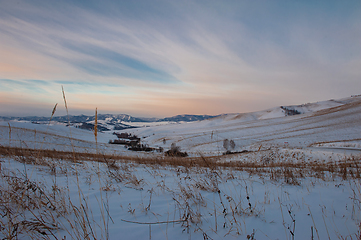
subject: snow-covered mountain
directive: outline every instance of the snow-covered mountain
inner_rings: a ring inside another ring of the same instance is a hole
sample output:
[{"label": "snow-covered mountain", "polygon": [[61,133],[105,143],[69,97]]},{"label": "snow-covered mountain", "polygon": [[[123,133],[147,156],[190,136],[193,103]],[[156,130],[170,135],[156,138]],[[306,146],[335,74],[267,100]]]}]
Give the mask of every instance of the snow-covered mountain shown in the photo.
[{"label": "snow-covered mountain", "polygon": [[[158,123],[175,122],[187,122],[200,121],[212,118],[218,116],[202,115],[179,115],[171,117],[163,118],[157,118],[135,117],[125,114],[98,114],[98,130],[100,131],[121,130],[131,128],[147,126],[153,125],[158,122]],[[19,121],[28,121],[37,124],[48,124],[50,120],[56,122],[67,124],[83,129],[87,129],[89,130],[94,129],[95,115],[91,116],[83,115],[70,115],[68,116],[55,116],[51,119],[48,117],[28,116],[26,117],[0,117],[0,120],[6,121],[10,121],[14,120]],[[155,125],[161,125],[160,123]]]},{"label": "snow-covered mountain", "polygon": [[[111,123],[130,122],[148,122],[153,121],[158,119],[141,118],[137,118],[126,114],[98,114],[98,120],[105,120]],[[65,115],[66,116],[53,116],[52,121],[62,122],[66,123],[69,121],[73,123],[81,123],[85,122],[94,121],[95,120],[95,116],[79,115],[69,115],[69,117]],[[4,120],[9,120],[30,121],[34,122],[49,121],[50,119],[50,117],[49,117],[48,117],[26,116],[28,117],[0,117]]]},{"label": "snow-covered mountain", "polygon": [[179,115],[171,117],[169,117],[157,120],[159,122],[186,122],[201,121],[213,118],[218,116],[204,115],[193,115],[186,114],[182,115]]}]

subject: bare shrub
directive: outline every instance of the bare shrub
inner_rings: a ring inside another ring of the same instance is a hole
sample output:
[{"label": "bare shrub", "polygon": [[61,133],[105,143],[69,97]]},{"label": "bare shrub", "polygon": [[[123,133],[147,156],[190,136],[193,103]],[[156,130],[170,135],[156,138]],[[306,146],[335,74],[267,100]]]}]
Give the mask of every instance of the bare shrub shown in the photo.
[{"label": "bare shrub", "polygon": [[233,150],[236,146],[236,145],[234,141],[235,140],[230,140],[229,144],[231,149]]},{"label": "bare shrub", "polygon": [[177,147],[175,143],[172,143],[171,145],[171,149],[165,152],[166,156],[177,157],[186,157],[188,156],[187,152],[181,152],[180,148],[178,145]]},{"label": "bare shrub", "polygon": [[228,139],[224,139],[223,142],[223,148],[224,148],[228,151],[230,144],[230,143]]}]

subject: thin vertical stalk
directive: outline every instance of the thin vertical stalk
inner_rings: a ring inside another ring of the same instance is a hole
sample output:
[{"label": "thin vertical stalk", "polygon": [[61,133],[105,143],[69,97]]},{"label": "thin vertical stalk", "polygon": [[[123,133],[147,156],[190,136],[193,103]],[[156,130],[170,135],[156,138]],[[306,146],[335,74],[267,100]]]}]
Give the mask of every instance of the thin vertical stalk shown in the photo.
[{"label": "thin vertical stalk", "polygon": [[94,133],[96,144],[97,147],[97,142],[98,130],[97,126],[98,124],[97,109],[96,107],[95,112],[95,120],[94,129]]},{"label": "thin vertical stalk", "polygon": [[65,92],[63,87],[62,85],[62,90],[63,98],[66,110],[68,121],[69,131],[71,144],[74,157],[74,162],[75,160],[74,147],[72,139],[72,135],[70,125],[70,120],[68,108],[66,99]]},{"label": "thin vertical stalk", "polygon": [[11,137],[12,129],[10,124],[8,121],[9,131],[9,147],[11,147]]}]

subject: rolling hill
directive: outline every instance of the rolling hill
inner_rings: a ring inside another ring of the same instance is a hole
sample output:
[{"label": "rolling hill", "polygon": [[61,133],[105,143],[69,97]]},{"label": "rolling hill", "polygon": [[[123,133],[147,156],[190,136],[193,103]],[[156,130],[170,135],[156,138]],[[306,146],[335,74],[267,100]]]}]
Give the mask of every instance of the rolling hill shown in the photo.
[{"label": "rolling hill", "polygon": [[[319,151],[328,147],[327,152],[333,147],[332,153],[341,151],[334,148],[346,149],[348,155],[358,153],[361,146],[361,96],[297,105],[277,107],[262,111],[238,114],[225,114],[200,121],[192,121],[208,117],[180,116],[175,119],[184,119],[184,117],[193,122],[158,122],[125,122],[130,120],[137,121],[128,115],[99,115],[99,127],[104,127],[110,130],[98,133],[97,144],[95,144],[93,132],[88,130],[93,130],[94,118],[82,115],[77,118],[70,117],[73,121],[70,129],[65,122],[59,122],[65,118],[60,116],[57,121],[44,124],[31,124],[35,121],[15,120],[0,121],[0,144],[4,145],[21,146],[62,150],[91,151],[95,150],[128,156],[141,153],[134,153],[122,147],[108,144],[109,141],[115,139],[113,132],[127,132],[141,138],[142,144],[167,150],[174,144],[180,147],[183,151],[187,151],[190,156],[197,156],[201,154],[207,156],[216,156],[221,155],[227,150],[222,146],[225,139],[232,140],[236,144],[232,152],[254,152],[258,150],[283,149],[290,149],[300,151]],[[85,124],[86,131],[81,128]]]}]

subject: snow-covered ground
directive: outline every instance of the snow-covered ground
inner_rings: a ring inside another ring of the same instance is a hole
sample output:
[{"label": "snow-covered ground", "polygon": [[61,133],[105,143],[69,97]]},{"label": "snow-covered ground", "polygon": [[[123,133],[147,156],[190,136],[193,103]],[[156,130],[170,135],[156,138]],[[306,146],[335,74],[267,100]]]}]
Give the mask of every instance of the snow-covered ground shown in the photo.
[{"label": "snow-covered ground", "polygon": [[[267,174],[259,174],[255,168],[253,173],[231,169],[216,170],[201,168],[147,166],[124,162],[116,162],[112,165],[94,162],[80,162],[74,163],[58,159],[40,159],[15,156],[2,156],[1,161],[1,201],[0,238],[6,238],[14,232],[20,234],[14,238],[25,239],[37,239],[41,237],[53,239],[110,239],[313,239],[361,239],[361,187],[359,169],[345,168],[344,175],[333,174],[328,172],[293,175],[293,169],[278,168]],[[117,131],[138,135],[142,142],[154,147],[162,147],[166,150],[174,143],[191,156],[217,156],[217,161],[280,162],[335,162],[353,158],[359,162],[361,146],[361,96],[286,107],[303,113],[287,117],[281,107],[253,113],[231,114],[200,122],[169,124]],[[48,124],[34,124],[27,122],[0,122],[0,145],[23,148],[112,154],[124,156],[157,157],[164,154],[154,152],[146,153],[129,151],[124,146],[107,144],[117,137],[110,132],[99,133],[96,142],[93,132],[52,122]],[[226,150],[223,145],[225,139],[235,141],[234,152],[248,151],[242,153],[223,155]]]},{"label": "snow-covered ground", "polygon": [[[108,169],[106,165],[94,162],[72,163],[59,160],[47,160],[47,167],[21,163],[21,157],[17,160],[5,158],[1,164],[1,194],[3,204],[0,210],[2,215],[0,237],[5,237],[17,226],[16,230],[18,239],[37,239],[41,237],[53,239],[219,239],[359,239],[361,232],[361,197],[360,178],[342,178],[325,173],[321,178],[310,177],[291,178],[286,182],[283,176],[250,174],[246,172],[231,170],[214,170],[198,168],[144,166],[127,163],[118,163]],[[20,205],[6,203],[9,199],[15,199]]]}]

